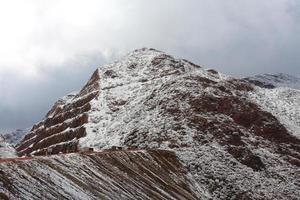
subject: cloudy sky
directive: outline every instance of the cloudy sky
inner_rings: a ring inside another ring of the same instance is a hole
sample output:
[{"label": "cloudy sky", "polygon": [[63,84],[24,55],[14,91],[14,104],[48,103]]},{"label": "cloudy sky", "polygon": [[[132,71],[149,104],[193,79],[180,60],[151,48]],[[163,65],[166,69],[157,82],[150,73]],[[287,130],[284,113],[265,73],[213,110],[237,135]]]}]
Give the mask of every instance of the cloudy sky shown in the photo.
[{"label": "cloudy sky", "polygon": [[270,1],[252,0],[114,0],[0,0],[0,130],[29,127],[35,122],[39,121],[57,98],[80,88],[96,68],[137,48],[150,47],[165,51],[178,57],[185,58],[204,66],[216,69],[224,73],[235,75],[251,75],[259,73],[268,73],[281,72],[295,74],[300,74],[300,5],[299,0],[274,0]]}]

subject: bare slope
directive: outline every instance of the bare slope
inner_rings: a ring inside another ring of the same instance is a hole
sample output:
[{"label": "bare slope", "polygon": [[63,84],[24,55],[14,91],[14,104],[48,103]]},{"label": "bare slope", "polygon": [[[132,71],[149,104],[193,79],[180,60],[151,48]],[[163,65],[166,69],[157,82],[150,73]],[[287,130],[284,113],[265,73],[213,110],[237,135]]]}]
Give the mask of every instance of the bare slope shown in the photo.
[{"label": "bare slope", "polygon": [[93,199],[146,199],[201,199],[202,192],[193,179],[186,170],[180,163],[174,153],[166,151],[156,150],[150,150],[148,151],[123,151],[100,153],[90,155],[76,154],[72,154],[40,158],[35,158],[34,160],[13,162],[0,165],[0,198],[8,197],[11,199],[24,199],[28,200],[35,199],[80,199],[84,200]]}]

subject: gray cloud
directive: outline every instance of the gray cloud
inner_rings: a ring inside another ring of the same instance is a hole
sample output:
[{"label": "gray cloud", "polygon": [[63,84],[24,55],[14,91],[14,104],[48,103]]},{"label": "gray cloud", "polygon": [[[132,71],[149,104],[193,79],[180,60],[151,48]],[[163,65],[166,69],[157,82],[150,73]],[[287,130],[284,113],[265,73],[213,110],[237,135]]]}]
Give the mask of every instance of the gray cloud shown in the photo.
[{"label": "gray cloud", "polygon": [[89,78],[95,69],[106,62],[104,58],[99,52],[98,54],[85,56],[79,56],[79,58],[65,63],[60,68],[52,68],[48,66],[41,66],[39,74],[41,74],[39,78],[28,79],[21,76],[17,77],[13,74],[7,74],[0,79],[0,89],[1,93],[0,104],[0,131],[7,131],[16,128],[26,128],[41,120],[57,99],[71,92],[79,90]]},{"label": "gray cloud", "polygon": [[134,49],[144,47],[153,47],[167,52],[176,56],[188,59],[203,66],[214,68],[224,73],[235,75],[250,75],[260,73],[282,72],[293,74],[300,74],[300,60],[299,56],[300,38],[300,3],[295,0],[274,0],[270,1],[252,0],[213,0],[209,1],[199,0],[155,0],[151,1],[141,0],[122,0],[100,1],[94,0],[78,1],[58,0],[37,2],[29,0],[16,12],[11,12],[17,7],[16,0],[11,3],[0,3],[0,24],[2,32],[0,36],[1,47],[0,70],[0,130],[18,127],[27,127],[42,117],[57,98],[81,87],[95,68]]}]

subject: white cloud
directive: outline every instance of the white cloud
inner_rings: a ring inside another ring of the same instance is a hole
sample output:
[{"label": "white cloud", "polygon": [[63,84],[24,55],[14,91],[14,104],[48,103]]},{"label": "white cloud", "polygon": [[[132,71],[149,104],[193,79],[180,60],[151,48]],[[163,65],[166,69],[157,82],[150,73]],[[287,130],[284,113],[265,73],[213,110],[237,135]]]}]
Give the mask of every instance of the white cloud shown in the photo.
[{"label": "white cloud", "polygon": [[111,35],[113,31],[118,31],[118,21],[122,18],[121,13],[125,10],[119,10],[124,7],[112,1],[94,1],[90,0],[84,1],[55,0],[51,1],[18,0],[11,0],[9,1],[0,1],[0,25],[1,29],[0,42],[0,73],[6,71],[13,71],[19,73],[33,75],[41,65],[58,66],[77,55],[82,54],[93,53],[100,50],[106,52],[109,47],[110,39],[106,38]]},{"label": "white cloud", "polygon": [[[262,1],[257,0],[229,1],[214,0],[210,1],[194,0],[156,0],[152,1],[140,0],[112,0],[108,1],[100,0],[14,0],[6,1],[2,0],[0,4],[0,25],[1,29],[0,42],[0,75],[4,71],[12,71],[27,75],[36,75],[41,65],[57,67],[79,55],[100,52],[109,58],[112,54],[124,53],[130,50],[144,46],[151,46],[165,50],[178,55],[198,53],[202,60],[195,60],[207,64],[235,64],[223,62],[222,54],[227,54],[227,49],[239,58],[240,45],[245,45],[247,53],[255,53],[254,51],[264,51],[267,59],[273,59],[268,54],[288,43],[296,37],[295,33],[299,33],[299,30],[295,30],[295,26],[299,24],[288,11],[296,2],[292,0],[284,0]],[[215,63],[209,55],[213,52],[218,52],[220,61]],[[242,54],[243,59],[247,59]],[[241,61],[237,58],[237,63]]]}]

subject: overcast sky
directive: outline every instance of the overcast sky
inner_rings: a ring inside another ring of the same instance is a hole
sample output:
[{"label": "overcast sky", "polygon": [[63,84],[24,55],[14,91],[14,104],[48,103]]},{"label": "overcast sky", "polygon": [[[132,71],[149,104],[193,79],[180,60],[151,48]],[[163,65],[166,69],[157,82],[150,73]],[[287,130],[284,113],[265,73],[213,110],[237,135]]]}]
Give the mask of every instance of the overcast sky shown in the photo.
[{"label": "overcast sky", "polygon": [[251,75],[261,73],[270,73],[281,72],[293,74],[300,74],[300,0],[181,0],[9,0],[0,0],[0,130],[29,127],[42,118],[57,98],[81,87],[96,68],[137,48],[152,47],[161,50],[179,57],[188,59],[203,66],[216,69],[224,73],[235,75]]}]

